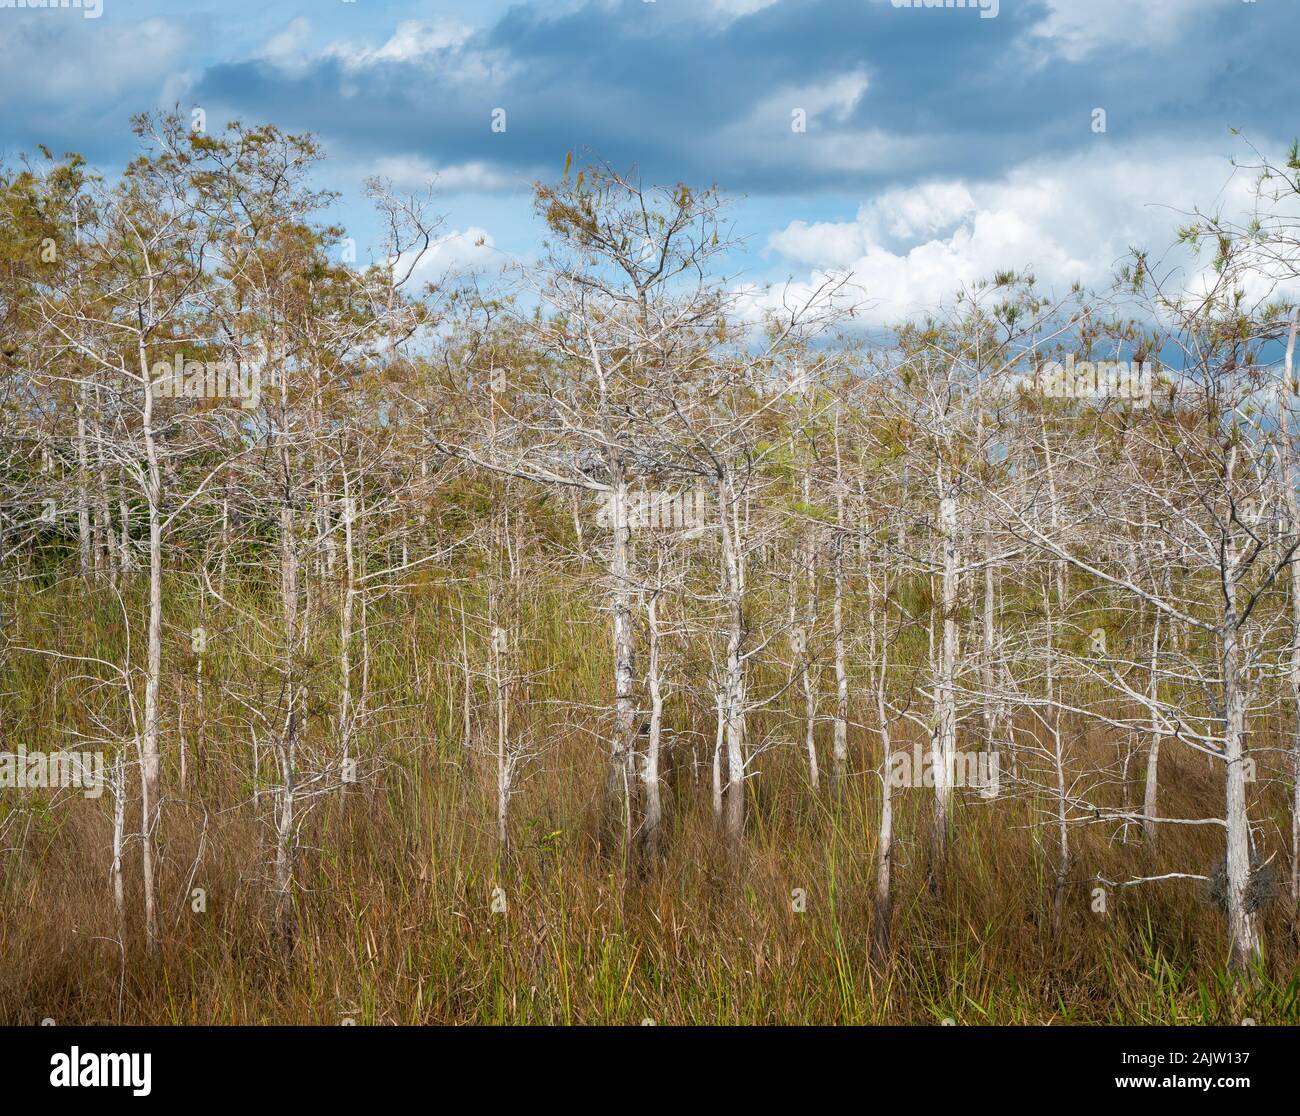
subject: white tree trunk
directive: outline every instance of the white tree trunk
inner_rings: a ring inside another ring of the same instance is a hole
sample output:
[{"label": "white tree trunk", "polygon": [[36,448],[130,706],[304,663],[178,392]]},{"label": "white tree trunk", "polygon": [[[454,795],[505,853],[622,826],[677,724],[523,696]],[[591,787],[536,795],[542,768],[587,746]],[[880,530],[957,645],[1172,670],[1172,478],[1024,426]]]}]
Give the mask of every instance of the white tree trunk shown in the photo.
[{"label": "white tree trunk", "polygon": [[142,342],[139,348],[139,361],[143,379],[144,401],[142,425],[146,456],[146,496],[149,532],[149,594],[143,740],[141,751],[142,773],[142,862],[146,939],[149,952],[155,952],[159,944],[154,849],[160,815],[160,700],[162,635],[161,478],[153,422],[153,391],[146,351]]},{"label": "white tree trunk", "polygon": [[[1224,727],[1226,854],[1226,893],[1231,965],[1238,970],[1244,968],[1259,954],[1260,944],[1255,917],[1248,909],[1246,895],[1251,873],[1250,852],[1250,827],[1246,794],[1245,749],[1246,693],[1241,673],[1239,620],[1237,602],[1237,572],[1239,560],[1234,532],[1230,524],[1224,532],[1222,579],[1224,605],[1222,635]],[[1225,482],[1230,492],[1236,453],[1236,448],[1229,451]]]},{"label": "white tree trunk", "polygon": [[[817,708],[816,682],[812,657],[813,634],[817,616],[817,537],[815,528],[809,528],[806,542],[806,593],[803,632],[802,671],[802,684],[805,708],[804,741],[807,758],[810,783],[814,791],[820,790],[820,775],[815,736]],[[804,476],[804,503],[810,501],[810,479]]]},{"label": "white tree trunk", "polygon": [[844,622],[844,533],[845,519],[843,481],[837,416],[835,439],[837,530],[834,558],[834,577],[832,615],[834,652],[834,667],[836,679],[836,709],[833,733],[833,755],[834,777],[838,789],[842,788],[847,771],[848,679],[846,660]]},{"label": "white tree trunk", "polygon": [[339,655],[340,685],[338,723],[340,761],[345,771],[350,761],[353,718],[351,649],[353,635],[353,622],[356,593],[356,565],[353,532],[353,523],[357,510],[347,490],[346,477],[344,484],[345,493],[342,518],[344,531],[345,580],[340,619],[340,646]]},{"label": "white tree trunk", "polygon": [[1055,799],[1058,847],[1051,918],[1051,931],[1054,940],[1059,940],[1062,928],[1065,891],[1070,865],[1070,853],[1068,835],[1066,789],[1062,736],[1060,726],[1060,710],[1056,703],[1054,617],[1049,590],[1045,585],[1043,592],[1047,635],[1045,662],[1045,696],[1047,704],[1045,714],[1053,745],[1052,754],[1056,794]]},{"label": "white tree trunk", "polygon": [[135,568],[134,556],[131,547],[129,515],[129,505],[125,495],[126,490],[124,472],[119,469],[119,496],[118,503],[120,534],[118,542],[119,550],[119,566],[123,574],[130,574]]},{"label": "white tree trunk", "polygon": [[611,462],[612,483],[610,498],[611,525],[613,533],[609,571],[612,592],[615,687],[615,722],[604,799],[604,837],[612,842],[616,821],[621,813],[624,849],[630,848],[633,828],[632,784],[635,777],[633,766],[634,699],[632,598],[629,567],[630,517],[628,486],[621,459]]},{"label": "white tree trunk", "polygon": [[471,756],[474,743],[472,720],[473,683],[468,648],[467,624],[463,594],[458,595],[461,624],[462,708],[462,741],[466,757]]},{"label": "white tree trunk", "polygon": [[647,683],[650,700],[649,732],[641,765],[641,787],[644,806],[643,827],[643,839],[647,861],[652,862],[659,858],[661,844],[662,806],[659,770],[663,706],[662,683],[660,672],[660,635],[657,607],[657,594],[651,592],[646,603],[646,614],[648,634],[648,662]]},{"label": "white tree trunk", "polygon": [[834,649],[834,665],[836,680],[836,711],[834,724],[833,751],[834,777],[838,787],[842,787],[847,771],[848,681],[845,647],[843,594],[844,586],[843,555],[843,536],[837,540],[835,555],[834,592],[832,614]]},{"label": "white tree trunk", "polygon": [[1152,709],[1151,726],[1151,740],[1147,757],[1143,806],[1143,835],[1146,843],[1153,846],[1158,837],[1157,819],[1158,815],[1158,769],[1162,735],[1162,721],[1158,713],[1159,687],[1158,662],[1162,616],[1160,609],[1153,609],[1154,613],[1148,687],[1149,700]]},{"label": "white tree trunk", "polygon": [[888,955],[890,938],[892,853],[892,742],[887,708],[888,646],[888,608],[889,582],[886,574],[879,610],[877,604],[874,576],[868,571],[869,611],[871,630],[871,654],[876,663],[875,696],[878,729],[882,746],[881,802],[877,838],[872,952],[877,965],[883,964]]},{"label": "white tree trunk", "polygon": [[724,803],[724,829],[730,855],[737,856],[743,843],[745,816],[744,786],[746,761],[744,753],[745,731],[745,699],[743,647],[744,635],[743,599],[744,595],[744,562],[740,534],[739,506],[729,475],[720,486],[720,507],[722,531],[722,555],[725,577],[727,609],[727,644],[725,664],[726,738],[727,779]]},{"label": "white tree trunk", "polygon": [[87,444],[87,386],[84,380],[79,384],[76,406],[77,428],[76,446],[78,465],[78,476],[76,490],[79,549],[79,572],[83,579],[89,579],[93,566],[89,475],[89,460]]},{"label": "white tree trunk", "polygon": [[274,886],[276,902],[276,930],[281,950],[287,954],[292,948],[295,936],[295,922],[293,909],[294,851],[294,840],[296,805],[296,747],[298,730],[297,715],[298,701],[291,697],[278,757],[280,772],[280,788],[276,798],[276,853],[274,875]]},{"label": "white tree trunk", "polygon": [[935,753],[933,759],[935,799],[934,804],[931,871],[934,882],[941,879],[946,856],[950,821],[953,776],[956,747],[956,716],[955,677],[958,647],[958,516],[955,492],[947,485],[941,471],[939,478],[940,489],[939,522],[943,553],[943,570],[941,604],[942,628],[936,696]]},{"label": "white tree trunk", "polygon": [[981,703],[985,732],[985,747],[991,757],[997,750],[997,735],[999,720],[999,710],[994,698],[995,684],[995,584],[993,558],[994,544],[991,524],[986,526],[982,634],[981,679],[983,692]]},{"label": "white tree trunk", "polygon": [[716,728],[711,770],[711,801],[715,820],[720,826],[723,818],[723,797],[722,764],[726,725],[726,699],[724,691],[720,690],[715,696],[716,712]]},{"label": "white tree trunk", "polygon": [[126,921],[126,911],[123,872],[123,860],[125,817],[127,790],[124,752],[120,748],[115,758],[113,780],[114,811],[111,876],[114,905],[119,941],[124,941]]},{"label": "white tree trunk", "polygon": [[[1296,722],[1291,741],[1292,782],[1291,855],[1290,893],[1293,934],[1300,939],[1300,560],[1293,558],[1289,565],[1290,581],[1291,638],[1289,653],[1289,680]],[[1278,415],[1279,477],[1288,524],[1288,531],[1293,537],[1300,533],[1300,516],[1292,467],[1291,426],[1289,419],[1289,409],[1296,390],[1294,363],[1297,333],[1300,328],[1300,309],[1293,312],[1285,355],[1285,376],[1279,392]]]},{"label": "white tree trunk", "polygon": [[116,586],[116,572],[115,563],[116,547],[113,533],[109,502],[109,495],[102,426],[102,404],[98,382],[94,390],[93,433],[95,472],[95,562],[97,569],[102,565],[110,585]]},{"label": "white tree trunk", "polygon": [[280,787],[277,799],[277,835],[274,885],[277,903],[277,927],[282,951],[288,954],[296,937],[293,907],[294,841],[296,808],[297,743],[299,729],[299,710],[306,707],[306,688],[298,682],[297,671],[299,593],[298,576],[299,564],[296,535],[296,518],[293,503],[293,477],[287,430],[288,418],[288,376],[282,371],[280,377],[280,410],[279,455],[281,494],[279,514],[281,602],[284,637],[282,673],[287,704],[283,731],[277,747]]},{"label": "white tree trunk", "polygon": [[493,626],[493,681],[495,693],[497,720],[497,839],[499,854],[503,857],[509,853],[509,809],[512,790],[513,767],[511,746],[509,736],[508,685],[505,658],[507,651],[501,636],[504,629]]}]

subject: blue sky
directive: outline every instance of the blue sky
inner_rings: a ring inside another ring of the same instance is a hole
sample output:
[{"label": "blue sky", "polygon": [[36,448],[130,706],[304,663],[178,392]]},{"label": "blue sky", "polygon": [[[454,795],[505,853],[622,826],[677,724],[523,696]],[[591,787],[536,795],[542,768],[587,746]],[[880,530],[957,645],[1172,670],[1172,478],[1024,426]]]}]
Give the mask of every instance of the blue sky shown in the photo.
[{"label": "blue sky", "polygon": [[[99,19],[74,10],[0,10],[0,149],[9,159],[41,142],[59,151],[76,150],[111,173],[134,149],[127,118],[140,109],[201,106],[214,126],[233,118],[316,132],[331,155],[327,184],[345,195],[338,214],[364,246],[373,232],[359,186],[374,172],[410,188],[435,180],[449,238],[431,265],[493,266],[534,252],[540,235],[528,203],[529,182],[559,173],[566,151],[587,149],[652,181],[719,184],[738,197],[733,215],[747,247],[736,263],[742,283],[811,282],[825,267],[850,267],[883,321],[920,309],[995,268],[1031,266],[1046,286],[1102,282],[1130,244],[1164,245],[1181,208],[1247,205],[1250,176],[1230,164],[1253,157],[1234,126],[1262,151],[1278,157],[1300,128],[1299,1],[1282,0],[999,0],[996,19],[968,9],[896,9],[889,0],[603,0],[508,3],[491,0],[229,0],[219,5],[161,0],[104,0]],[[495,108],[506,111],[506,131],[490,129]],[[791,129],[796,109],[807,115],[806,132]],[[1092,128],[1097,108],[1106,110],[1106,132]]]}]

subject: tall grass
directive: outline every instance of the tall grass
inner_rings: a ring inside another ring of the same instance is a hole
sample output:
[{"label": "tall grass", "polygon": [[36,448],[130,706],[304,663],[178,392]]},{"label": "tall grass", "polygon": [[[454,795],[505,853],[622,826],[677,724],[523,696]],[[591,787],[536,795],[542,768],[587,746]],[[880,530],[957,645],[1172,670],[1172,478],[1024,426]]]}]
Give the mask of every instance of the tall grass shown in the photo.
[{"label": "tall grass", "polygon": [[[295,901],[300,935],[287,960],[276,950],[269,893],[269,805],[253,793],[274,779],[269,759],[254,773],[242,704],[269,686],[253,623],[210,614],[205,707],[196,708],[188,634],[200,615],[185,581],[168,584],[161,887],[164,946],[150,959],[140,941],[138,848],[128,850],[128,936],[118,942],[109,881],[111,803],[66,792],[1,791],[0,1023],[311,1024],[412,1024],[938,1024],[1297,1022],[1300,1016],[1296,955],[1279,909],[1264,914],[1268,954],[1247,982],[1225,975],[1222,916],[1201,885],[1178,880],[1107,892],[1105,913],[1095,912],[1094,877],[1145,873],[1152,854],[1102,827],[1078,830],[1064,932],[1054,942],[1049,927],[1052,847],[1045,802],[961,798],[947,883],[938,899],[924,885],[925,790],[897,795],[893,953],[883,967],[869,964],[879,757],[867,705],[851,709],[852,774],[839,796],[811,792],[797,746],[771,749],[756,760],[744,857],[729,863],[710,814],[707,765],[711,710],[685,696],[669,705],[665,863],[636,871],[595,848],[609,654],[602,614],[587,600],[541,586],[520,602],[532,682],[518,712],[538,750],[513,806],[511,856],[495,849],[491,759],[465,752],[460,723],[458,599],[482,617],[482,594],[429,581],[372,610],[371,719],[361,736],[367,776],[355,789],[313,800],[300,834]],[[114,728],[117,746],[131,746],[125,693],[91,664],[34,653],[32,647],[126,663],[126,616],[139,617],[138,586],[124,600],[68,582],[3,602],[12,617],[0,667],[0,726],[4,747],[53,750]],[[333,680],[327,609],[310,659],[311,707],[305,750],[328,751]],[[1163,772],[1169,811],[1216,808],[1218,787],[1205,765],[1172,755]],[[1160,862],[1207,873],[1222,854],[1212,835],[1184,826],[1161,838]],[[1254,815],[1280,831],[1290,825],[1283,792],[1262,773]],[[780,733],[795,707],[760,712],[755,734]],[[182,732],[191,751],[189,787],[178,787],[177,750]],[[1078,758],[1114,743],[1076,731],[1071,744]],[[204,755],[194,754],[199,718],[206,719]],[[251,588],[239,600],[252,610],[265,607]],[[193,911],[193,888],[206,892],[206,911]]]}]

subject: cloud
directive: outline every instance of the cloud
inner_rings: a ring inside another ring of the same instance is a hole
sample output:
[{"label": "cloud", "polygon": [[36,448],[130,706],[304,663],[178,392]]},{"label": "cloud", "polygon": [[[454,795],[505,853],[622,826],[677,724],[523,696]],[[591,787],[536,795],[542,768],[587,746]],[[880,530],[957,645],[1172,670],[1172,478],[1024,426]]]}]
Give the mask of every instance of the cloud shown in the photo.
[{"label": "cloud", "polygon": [[[535,178],[557,174],[567,150],[637,169],[646,182],[716,183],[773,214],[770,252],[801,271],[853,266],[896,308],[916,305],[1007,260],[1034,263],[1043,277],[1096,271],[1094,261],[1123,254],[1129,214],[1169,196],[1177,175],[1145,179],[1160,158],[1216,181],[1223,176],[1217,153],[1198,159],[1237,125],[1270,152],[1292,135],[1300,72],[1276,45],[1295,35],[1297,12],[1275,3],[1239,4],[1232,0],[1021,0],[1002,4],[998,19],[980,20],[975,13],[903,12],[883,0],[554,0],[501,0],[481,8],[456,0],[457,17],[393,19],[390,5],[313,6],[310,18],[281,18],[262,0],[232,0],[221,8],[164,22],[111,6],[102,21],[64,20],[43,12],[8,21],[0,45],[0,96],[21,109],[0,119],[0,145],[80,150],[105,169],[120,167],[135,147],[125,121],[137,109],[198,103],[214,126],[232,118],[318,133],[332,158],[323,172],[348,189],[339,215],[368,235],[356,188],[369,173],[458,196],[456,224],[491,227],[501,242],[520,250],[540,234],[514,195]],[[1090,187],[1059,183],[1070,203],[1043,210],[1065,166]],[[1089,130],[1092,107],[1105,106],[1111,131],[1100,138]],[[507,109],[508,131],[492,132],[491,112]],[[797,107],[808,113],[806,133],[790,129]]]},{"label": "cloud", "polygon": [[888,191],[860,209],[854,223],[821,222],[810,225],[798,220],[769,237],[769,247],[789,259],[806,265],[826,267],[849,267],[873,248],[893,242],[910,240],[951,228],[976,209],[976,204],[966,186],[959,182],[928,182],[912,187]]},{"label": "cloud", "polygon": [[[438,283],[449,277],[471,273],[484,273],[499,270],[507,261],[497,249],[495,239],[484,229],[472,226],[460,231],[454,231],[434,240],[415,266],[408,285],[417,286],[427,283]],[[399,261],[396,269],[399,276],[404,274],[412,258],[412,254],[405,254]]]},{"label": "cloud", "polygon": [[[1004,173],[1029,151],[1065,156],[1090,144],[1090,109],[1105,105],[1114,137],[1194,138],[1248,123],[1280,129],[1288,99],[1300,93],[1300,74],[1270,48],[1288,20],[1274,7],[1247,14],[1205,7],[1209,0],[1185,0],[1191,15],[1161,15],[1171,5],[1120,0],[1033,0],[1003,5],[998,19],[981,20],[974,13],[906,12],[870,0],[715,0],[710,6],[674,1],[591,0],[554,5],[516,3],[482,27],[451,18],[348,24],[349,34],[310,50],[296,22],[278,30],[256,57],[210,65],[195,94],[244,118],[271,119],[292,129],[316,131],[353,159],[417,154],[435,166],[476,167],[486,179],[521,179],[584,148],[655,181],[718,182],[733,191],[752,193],[885,190],[902,183]],[[508,133],[490,131],[490,112],[507,109]],[[795,108],[809,114],[806,134],[790,130]],[[1203,41],[1209,26],[1219,41]]]},{"label": "cloud", "polygon": [[727,20],[742,18],[769,7],[780,0],[707,0],[707,7],[718,15]]},{"label": "cloud", "polygon": [[429,21],[405,21],[399,24],[391,37],[378,47],[340,43],[332,44],[322,52],[322,57],[337,57],[352,69],[387,64],[421,62],[461,52],[474,33],[473,27],[455,20],[437,19]]},{"label": "cloud", "polygon": [[498,170],[486,162],[478,161],[439,166],[423,156],[409,155],[384,156],[365,168],[365,176],[374,175],[391,181],[399,189],[409,191],[433,188],[439,193],[496,193],[528,191],[532,179]]},{"label": "cloud", "polygon": [[129,112],[154,107],[159,90],[184,57],[189,38],[179,26],[160,19],[150,19],[128,26],[100,21],[50,19],[45,12],[32,12],[38,18],[16,19],[7,11],[0,41],[0,98],[12,109],[22,105],[30,113],[48,114],[56,118],[97,116],[110,105],[121,118],[123,100],[131,106]]},{"label": "cloud", "polygon": [[[271,82],[296,81],[316,84],[325,73],[335,78],[333,95],[346,98],[363,97],[371,91],[371,81],[386,87],[397,73],[434,76],[440,85],[467,87],[508,80],[512,66],[502,52],[477,49],[470,45],[476,33],[473,26],[451,19],[401,21],[389,37],[377,43],[343,39],[333,40],[318,48],[311,47],[312,25],[305,17],[297,17],[270,38],[251,58],[272,68]],[[393,108],[407,108],[398,101]]]},{"label": "cloud", "polygon": [[825,114],[835,121],[845,121],[859,104],[869,85],[868,78],[861,68],[855,69],[820,81],[787,86],[766,96],[756,107],[752,118],[756,120],[767,120],[775,117],[789,121],[792,109],[802,109],[810,118]]},{"label": "cloud", "polygon": [[[1145,50],[1174,49],[1189,29],[1225,7],[1223,0],[1175,0],[1168,2],[1148,0],[1043,0],[1044,15],[1029,31],[1030,38],[1042,41],[1049,51],[1068,61],[1077,62],[1102,49]],[[1235,3],[1236,14],[1241,15],[1241,3]]]},{"label": "cloud", "polygon": [[303,16],[294,19],[282,30],[272,36],[254,56],[288,71],[302,72],[313,60],[307,49],[307,45],[311,32],[311,22]]},{"label": "cloud", "polygon": [[799,289],[812,290],[831,269],[847,269],[873,305],[866,314],[869,324],[887,324],[951,302],[957,290],[1002,270],[1032,271],[1041,288],[1062,295],[1076,280],[1091,286],[1105,286],[1132,247],[1151,248],[1157,257],[1171,242],[1176,228],[1195,205],[1245,215],[1251,208],[1251,175],[1237,171],[1218,153],[1142,147],[1027,161],[999,178],[978,182],[947,179],[889,191],[862,207],[853,222],[791,223],[768,238],[769,249],[812,270]]}]

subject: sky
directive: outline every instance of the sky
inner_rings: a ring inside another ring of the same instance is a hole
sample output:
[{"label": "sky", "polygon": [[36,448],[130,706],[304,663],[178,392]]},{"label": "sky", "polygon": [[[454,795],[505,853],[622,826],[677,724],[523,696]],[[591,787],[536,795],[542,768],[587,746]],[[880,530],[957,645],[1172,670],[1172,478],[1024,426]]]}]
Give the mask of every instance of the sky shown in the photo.
[{"label": "sky", "polygon": [[528,196],[533,181],[559,177],[568,151],[636,169],[646,182],[720,186],[728,192],[744,249],[729,261],[738,285],[813,284],[826,269],[848,268],[881,323],[949,301],[957,288],[1005,268],[1030,269],[1048,292],[1104,283],[1133,245],[1161,249],[1192,207],[1244,213],[1250,202],[1252,148],[1279,161],[1300,128],[1300,0],[971,0],[972,8],[896,8],[896,0],[341,0],[83,0],[99,10],[17,9],[0,2],[0,156],[12,160],[41,142],[58,153],[75,150],[112,175],[136,150],[128,118],[142,110],[203,108],[211,131],[231,119],[317,133],[330,157],[322,183],[342,193],[334,216],[357,238],[363,259],[377,232],[361,183],[377,173],[404,190],[434,184],[445,236],[426,264],[430,276],[451,265],[489,271],[537,253],[542,233]]}]

